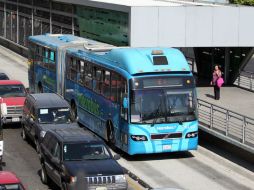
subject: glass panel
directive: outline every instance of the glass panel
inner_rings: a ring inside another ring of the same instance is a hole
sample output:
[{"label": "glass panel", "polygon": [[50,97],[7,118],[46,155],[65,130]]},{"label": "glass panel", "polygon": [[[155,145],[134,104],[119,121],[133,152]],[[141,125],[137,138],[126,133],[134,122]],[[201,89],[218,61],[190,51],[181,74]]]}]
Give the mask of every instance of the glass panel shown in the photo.
[{"label": "glass panel", "polygon": [[128,45],[128,13],[111,10],[96,8],[85,6],[75,6],[75,12],[77,16],[77,21],[75,21],[75,25],[79,27],[80,35],[81,36],[116,45]]},{"label": "glass panel", "polygon": [[139,90],[131,91],[131,122],[136,123],[148,123],[152,124],[157,123],[163,123],[180,122],[191,121],[197,119],[196,100],[196,95],[194,89],[175,89],[169,88],[171,89],[165,89]]},{"label": "glass panel", "polygon": [[47,108],[39,109],[38,112],[38,121],[41,123],[70,123],[70,109],[67,107],[63,108]]},{"label": "glass panel", "polygon": [[103,144],[97,144],[79,143],[71,144],[64,144],[63,152],[64,156],[64,161],[86,160],[100,160],[109,159],[111,158],[110,154],[107,149]]}]

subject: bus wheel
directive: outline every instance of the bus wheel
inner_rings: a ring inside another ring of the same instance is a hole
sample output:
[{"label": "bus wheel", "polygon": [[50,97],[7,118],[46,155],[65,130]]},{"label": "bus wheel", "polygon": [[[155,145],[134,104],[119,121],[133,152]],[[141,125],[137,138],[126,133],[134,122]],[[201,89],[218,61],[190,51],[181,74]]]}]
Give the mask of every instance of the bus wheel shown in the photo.
[{"label": "bus wheel", "polygon": [[71,104],[71,117],[72,121],[75,121],[77,118],[77,108],[75,103],[73,101]]},{"label": "bus wheel", "polygon": [[43,93],[43,88],[41,82],[39,82],[38,85],[38,93]]},{"label": "bus wheel", "polygon": [[113,125],[111,121],[109,121],[107,127],[107,139],[110,145],[114,145],[115,143],[114,129]]}]

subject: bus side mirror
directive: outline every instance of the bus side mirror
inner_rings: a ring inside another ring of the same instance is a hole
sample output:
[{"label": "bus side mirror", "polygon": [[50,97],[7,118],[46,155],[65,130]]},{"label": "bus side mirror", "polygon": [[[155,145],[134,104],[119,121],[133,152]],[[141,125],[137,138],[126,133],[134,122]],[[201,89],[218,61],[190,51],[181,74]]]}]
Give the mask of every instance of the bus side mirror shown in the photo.
[{"label": "bus side mirror", "polygon": [[128,98],[125,97],[123,100],[123,106],[126,110],[128,107]]}]

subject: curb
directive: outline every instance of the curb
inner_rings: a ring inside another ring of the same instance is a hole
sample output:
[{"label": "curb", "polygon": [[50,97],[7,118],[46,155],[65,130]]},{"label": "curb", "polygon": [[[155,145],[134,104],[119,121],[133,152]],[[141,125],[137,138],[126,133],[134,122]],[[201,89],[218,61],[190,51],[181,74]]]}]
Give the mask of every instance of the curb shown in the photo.
[{"label": "curb", "polygon": [[137,176],[133,173],[124,167],[122,167],[124,171],[124,173],[128,175],[129,177],[135,181],[144,188],[149,190],[154,189],[144,181]]}]

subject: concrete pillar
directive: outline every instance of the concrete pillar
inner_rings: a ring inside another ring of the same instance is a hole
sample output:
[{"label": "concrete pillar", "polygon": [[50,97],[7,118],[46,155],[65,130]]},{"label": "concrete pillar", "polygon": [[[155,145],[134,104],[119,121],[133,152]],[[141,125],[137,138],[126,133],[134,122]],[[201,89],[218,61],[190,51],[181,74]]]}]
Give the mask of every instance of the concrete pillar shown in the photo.
[{"label": "concrete pillar", "polygon": [[230,63],[230,49],[229,47],[225,47],[225,61],[224,72],[223,70],[224,74],[224,80],[225,84],[227,84],[229,79],[229,75]]}]

